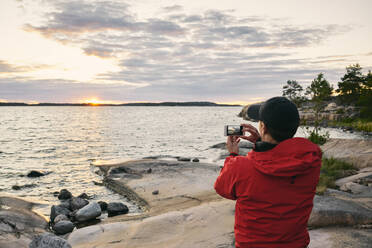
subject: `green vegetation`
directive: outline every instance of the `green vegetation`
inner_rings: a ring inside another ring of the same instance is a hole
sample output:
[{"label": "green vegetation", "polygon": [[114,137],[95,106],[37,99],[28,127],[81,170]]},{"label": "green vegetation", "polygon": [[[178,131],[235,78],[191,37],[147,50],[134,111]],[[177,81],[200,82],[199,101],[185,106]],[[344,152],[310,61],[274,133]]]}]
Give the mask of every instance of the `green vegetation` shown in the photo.
[{"label": "green vegetation", "polygon": [[[312,123],[313,130],[309,132],[309,137],[314,143],[321,144],[327,140],[327,134],[322,134],[319,132],[320,128],[320,124],[323,120],[321,114],[325,108],[328,100],[332,99],[345,107],[350,106],[358,107],[360,111],[359,117],[350,120],[346,117],[340,121],[333,121],[329,123],[334,126],[343,127],[351,127],[356,130],[361,131],[372,132],[372,73],[370,70],[366,76],[362,72],[362,67],[358,64],[347,66],[345,74],[338,83],[338,88],[334,90],[332,86],[324,77],[323,73],[318,74],[316,78],[312,81],[311,85],[307,87],[305,93],[302,86],[296,80],[288,80],[286,85],[283,88],[283,96],[287,97],[295,103],[298,107],[306,102],[311,102],[313,107],[315,118],[314,122]],[[342,115],[346,114],[345,109],[338,109],[336,113]],[[333,92],[337,94],[332,96]]]},{"label": "green vegetation", "polygon": [[338,127],[350,127],[354,129],[359,131],[372,132],[372,121],[366,120],[367,119],[362,119],[358,118],[360,119],[345,119],[341,121],[336,121],[330,122],[330,125]]},{"label": "green vegetation", "polygon": [[318,186],[317,184],[316,192],[319,194],[323,194],[327,188],[337,188],[336,184],[335,186],[335,181],[340,178],[348,176],[355,174],[356,170],[356,168],[351,164],[332,158],[323,158],[322,160],[322,164],[320,176]]}]

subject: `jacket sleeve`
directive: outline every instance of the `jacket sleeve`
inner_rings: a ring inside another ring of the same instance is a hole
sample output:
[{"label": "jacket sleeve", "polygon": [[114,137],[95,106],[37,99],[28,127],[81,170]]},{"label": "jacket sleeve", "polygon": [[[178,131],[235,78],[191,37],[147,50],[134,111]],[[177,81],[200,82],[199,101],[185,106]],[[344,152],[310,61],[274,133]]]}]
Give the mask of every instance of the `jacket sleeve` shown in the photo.
[{"label": "jacket sleeve", "polygon": [[238,163],[237,161],[238,157],[228,156],[225,160],[224,166],[221,170],[219,175],[215,182],[214,187],[217,193],[223,197],[228,199],[235,200],[237,199],[235,191],[235,187],[238,177]]}]

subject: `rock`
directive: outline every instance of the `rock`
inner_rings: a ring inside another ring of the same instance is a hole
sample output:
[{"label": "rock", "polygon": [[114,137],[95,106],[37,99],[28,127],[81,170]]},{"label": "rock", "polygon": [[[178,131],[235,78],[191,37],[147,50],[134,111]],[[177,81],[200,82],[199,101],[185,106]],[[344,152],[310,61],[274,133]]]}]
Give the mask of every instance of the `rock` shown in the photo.
[{"label": "rock", "polygon": [[103,201],[99,201],[98,204],[100,205],[101,211],[106,211],[107,209],[108,204],[107,203]]},{"label": "rock", "polygon": [[77,211],[75,217],[77,221],[81,222],[85,221],[92,220],[101,215],[101,210],[100,205],[96,202],[92,202]]},{"label": "rock", "polygon": [[52,193],[54,194],[53,195],[56,197],[58,197],[59,193],[60,192],[56,191]]},{"label": "rock", "polygon": [[62,205],[63,206],[59,205],[53,205],[51,208],[50,218],[51,222],[55,222],[54,221],[57,216],[61,214],[66,216],[70,216],[71,211],[66,207]]},{"label": "rock", "polygon": [[13,185],[12,188],[14,190],[20,190],[26,188],[32,188],[38,186],[35,184],[26,184],[24,185]]},{"label": "rock", "polygon": [[336,103],[332,102],[330,103],[326,106],[324,110],[327,111],[336,111],[338,108]]},{"label": "rock", "polygon": [[79,198],[86,199],[87,200],[91,198],[85,193],[82,193],[77,197]]},{"label": "rock", "polygon": [[62,189],[59,194],[58,197],[58,199],[63,200],[70,199],[72,196],[71,192],[70,192],[66,189]]},{"label": "rock", "polygon": [[57,216],[56,216],[54,220],[54,222],[55,224],[59,222],[60,221],[68,221],[69,219],[66,215],[62,214],[61,214]]},{"label": "rock", "polygon": [[367,224],[371,222],[372,218],[372,210],[366,208],[352,201],[339,199],[334,197],[326,196],[322,196],[316,195],[314,199],[314,205],[308,224],[313,227],[317,227],[341,225],[346,225],[353,226],[359,224]]},{"label": "rock", "polygon": [[159,194],[159,190],[155,190],[151,193],[154,195],[158,195]]},{"label": "rock", "polygon": [[187,162],[191,161],[191,158],[184,157],[180,157],[176,159],[179,161]]},{"label": "rock", "polygon": [[366,186],[362,185],[352,182],[348,182],[344,184],[340,187],[340,190],[345,191],[349,191],[355,194],[359,194],[364,192],[371,191],[371,188]]},{"label": "rock", "polygon": [[69,207],[71,211],[72,211],[83,208],[85,206],[89,204],[89,203],[90,202],[85,199],[77,197],[72,197],[69,202],[70,203]]},{"label": "rock", "polygon": [[226,142],[221,142],[223,143],[219,143],[212,146],[210,146],[210,148],[217,149],[226,149]]},{"label": "rock", "polygon": [[152,168],[150,168],[146,171],[148,174],[152,173]]},{"label": "rock", "polygon": [[129,211],[128,207],[124,204],[120,202],[112,202],[107,205],[107,210],[109,218],[110,217],[117,216],[115,215],[127,214]]},{"label": "rock", "polygon": [[340,187],[341,187],[345,184],[351,182],[356,182],[360,183],[367,182],[367,186],[368,184],[368,183],[372,177],[372,167],[366,167],[368,168],[361,169],[358,174],[350,176],[336,180],[335,184]]},{"label": "rock", "polygon": [[53,225],[53,229],[56,233],[57,234],[61,235],[72,232],[74,228],[74,224],[70,221],[63,220]]},{"label": "rock", "polygon": [[372,167],[372,139],[359,139],[361,140],[355,139],[331,139],[321,146],[324,156],[328,158],[332,158],[331,157],[345,161],[352,164],[360,169],[367,167]]},{"label": "rock", "polygon": [[27,177],[38,177],[45,176],[45,174],[41,172],[33,170],[31,171],[27,174]]},{"label": "rock", "polygon": [[72,248],[70,244],[65,240],[55,235],[48,233],[44,233],[46,234],[39,235],[35,237],[32,241],[29,246],[29,248]]},{"label": "rock", "polygon": [[93,184],[99,186],[103,186],[103,183],[101,182],[93,181]]},{"label": "rock", "polygon": [[197,158],[195,158],[191,161],[194,162],[199,162],[199,159]]}]

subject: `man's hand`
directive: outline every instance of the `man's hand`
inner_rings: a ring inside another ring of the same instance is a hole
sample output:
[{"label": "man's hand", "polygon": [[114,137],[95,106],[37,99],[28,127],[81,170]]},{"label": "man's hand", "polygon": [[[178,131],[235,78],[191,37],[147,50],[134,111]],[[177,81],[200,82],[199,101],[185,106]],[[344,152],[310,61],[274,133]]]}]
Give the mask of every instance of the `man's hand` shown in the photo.
[{"label": "man's hand", "polygon": [[[241,124],[242,127],[243,125],[243,136],[240,136],[240,138],[244,139],[253,143],[257,143],[256,142],[260,137],[259,131],[256,128],[249,124]],[[245,132],[251,133],[250,134],[250,136],[245,136]]]},{"label": "man's hand", "polygon": [[239,148],[238,143],[239,145],[240,140],[239,136],[228,136],[226,145],[227,147],[227,151],[228,149],[229,153],[234,153],[239,154]]}]

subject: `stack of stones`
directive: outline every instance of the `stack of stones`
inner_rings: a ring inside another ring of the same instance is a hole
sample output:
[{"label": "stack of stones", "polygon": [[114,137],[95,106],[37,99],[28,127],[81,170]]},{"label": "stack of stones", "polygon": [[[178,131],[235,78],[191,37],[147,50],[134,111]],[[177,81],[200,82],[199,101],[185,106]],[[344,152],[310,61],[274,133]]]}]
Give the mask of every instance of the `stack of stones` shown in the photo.
[{"label": "stack of stones", "polygon": [[109,217],[110,217],[122,214],[127,214],[129,211],[128,207],[124,204],[120,202],[112,202],[112,203],[87,201],[89,198],[87,194],[84,193],[75,198],[67,189],[63,189],[58,193],[58,197],[61,202],[59,205],[53,205],[51,209],[50,220],[51,225],[54,232],[59,235],[62,235],[73,231],[73,230],[77,224],[84,223],[95,220],[98,216],[99,218],[103,212],[107,211]]}]

